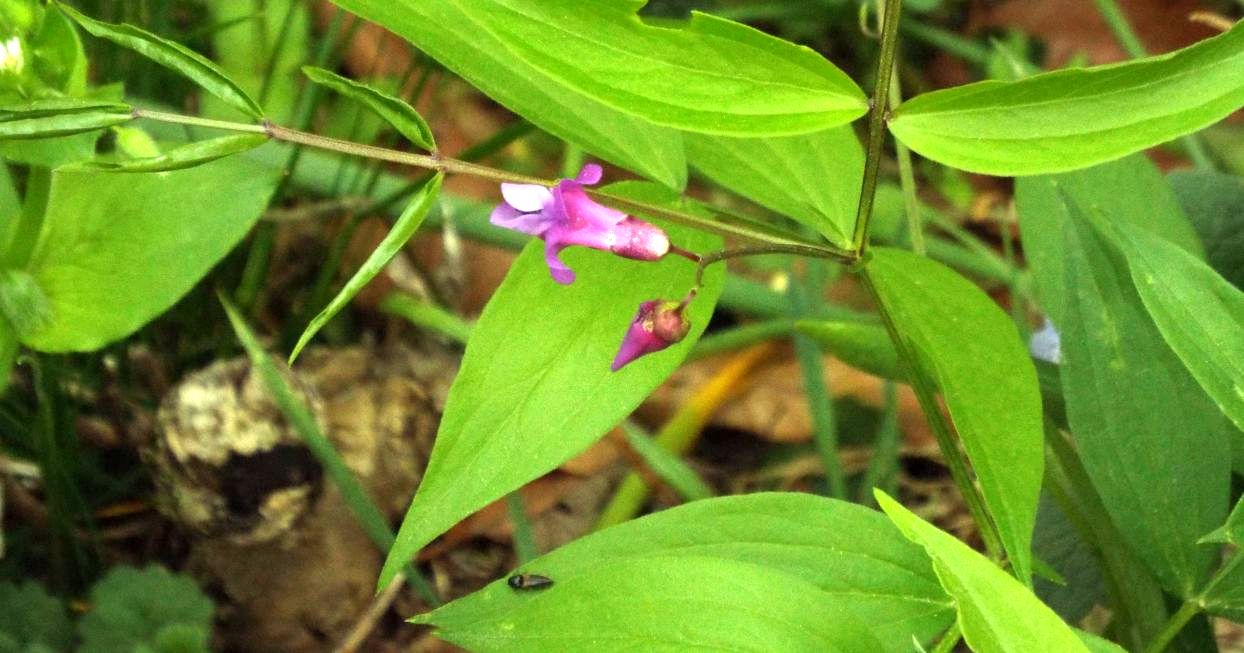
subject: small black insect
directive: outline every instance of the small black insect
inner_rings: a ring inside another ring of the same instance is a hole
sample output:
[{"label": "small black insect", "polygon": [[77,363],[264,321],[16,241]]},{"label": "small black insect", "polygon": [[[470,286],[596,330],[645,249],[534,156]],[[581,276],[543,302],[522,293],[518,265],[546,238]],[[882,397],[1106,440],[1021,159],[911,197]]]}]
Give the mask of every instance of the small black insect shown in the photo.
[{"label": "small black insect", "polygon": [[535,574],[516,574],[507,578],[507,583],[512,589],[520,591],[541,590],[552,586],[554,581],[548,577]]}]

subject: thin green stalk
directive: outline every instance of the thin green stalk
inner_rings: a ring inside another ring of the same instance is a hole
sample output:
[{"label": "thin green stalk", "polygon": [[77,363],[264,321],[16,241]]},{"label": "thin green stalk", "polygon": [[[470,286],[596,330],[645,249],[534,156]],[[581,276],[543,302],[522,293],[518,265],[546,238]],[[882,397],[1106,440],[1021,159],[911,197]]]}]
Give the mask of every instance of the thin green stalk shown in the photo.
[{"label": "thin green stalk", "polygon": [[19,214],[11,218],[3,234],[4,242],[0,244],[0,262],[6,268],[23,268],[32,254],[42,226],[51,188],[51,170],[43,166],[31,166],[28,173],[24,200]]},{"label": "thin green stalk", "polygon": [[[276,67],[287,40],[299,7],[301,3],[297,0],[290,0],[288,7],[282,19],[275,42],[264,65],[262,81],[258,96],[258,102],[261,107],[265,105],[270,95]],[[262,32],[266,32],[266,18],[262,18],[256,22]]]},{"label": "thin green stalk", "polygon": [[937,399],[933,381],[920,372],[915,354],[897,329],[872,281],[866,267],[862,279],[872,296],[888,332],[898,351],[904,368],[944,459],[972,517],[979,530],[989,556],[999,562],[1003,560],[1004,554],[1000,535],[985,506],[984,499],[971,476],[967,462]]},{"label": "thin green stalk", "polygon": [[952,653],[960,641],[962,635],[959,623],[956,620],[945,633],[931,652],[932,653]]},{"label": "thin green stalk", "polygon": [[881,40],[881,50],[876,83],[870,105],[867,153],[853,239],[853,251],[863,253],[867,246],[868,229],[872,214],[886,129],[886,121],[890,83],[896,60],[898,27],[901,17],[901,0],[886,0]]},{"label": "thin green stalk", "polygon": [[1180,608],[1170,619],[1145,650],[1145,653],[1163,653],[1171,643],[1188,623],[1201,612],[1202,607],[1197,602],[1190,600],[1183,603]]},{"label": "thin green stalk", "polygon": [[[1094,0],[1095,5],[1116,39],[1132,59],[1148,57],[1148,51],[1136,33],[1116,0]],[[1198,169],[1213,170],[1215,166],[1202,141],[1194,133],[1180,138],[1185,151]]]},{"label": "thin green stalk", "polygon": [[513,530],[513,545],[520,565],[527,563],[539,555],[531,523],[526,513],[525,505],[520,491],[513,491],[506,496],[507,513]]},{"label": "thin green stalk", "polygon": [[[845,500],[847,496],[846,480],[838,454],[837,426],[830,391],[825,378],[825,372],[821,349],[810,337],[796,331],[791,333],[813,427],[813,438],[825,472],[828,493],[830,497]],[[811,313],[811,306],[818,301],[822,287],[822,275],[813,273],[808,280],[802,281],[793,275],[787,292],[793,318],[799,319],[808,317]],[[820,261],[807,261],[813,271]]]},{"label": "thin green stalk", "polygon": [[649,433],[628,419],[621,427],[632,450],[642,458],[647,467],[686,501],[693,501],[711,498],[715,493],[686,462],[679,456],[658,445]]},{"label": "thin green stalk", "polygon": [[[896,140],[895,144],[897,161],[899,169],[900,185],[904,198],[908,235],[913,252],[922,256],[926,254],[925,236],[920,203],[918,197],[911,151],[906,145]],[[901,82],[897,69],[891,78],[890,101],[891,110],[902,102]]]},{"label": "thin green stalk", "polygon": [[[363,529],[377,546],[386,551],[391,548],[395,538],[386,518],[333,445],[321,430],[314,416],[304,403],[296,396],[242,316],[225,295],[220,293],[220,300],[234,331],[263,382],[278,407],[336,487]],[[415,568],[408,565],[406,569],[407,581],[429,605],[438,606],[441,602],[434,589]]]},{"label": "thin green stalk", "polygon": [[255,228],[239,284],[234,294],[234,300],[243,312],[249,314],[256,305],[267,278],[271,254],[275,247],[276,223],[263,222]]},{"label": "thin green stalk", "polygon": [[992,55],[989,48],[975,41],[964,38],[956,33],[915,20],[904,20],[900,25],[900,30],[903,35],[921,41],[938,49],[949,53],[974,64],[984,66]]},{"label": "thin green stalk", "polygon": [[[495,181],[553,186],[551,180],[522,175],[436,154],[424,154],[395,150],[322,136],[266,122],[260,127],[269,137],[282,141],[350,155],[454,174],[465,174]],[[589,194],[597,200],[620,209],[642,213],[709,232],[738,238],[759,244],[750,253],[786,253],[817,258],[827,258],[853,264],[859,258],[856,253],[836,247],[787,237],[741,225],[721,222],[671,208],[631,199],[592,189]],[[255,125],[210,120],[210,126],[201,119],[139,109],[134,109],[135,117],[174,123],[190,124],[255,133]]]},{"label": "thin green stalk", "polygon": [[870,460],[859,488],[859,496],[857,502],[869,505],[875,505],[875,498],[871,488],[878,487],[894,497],[901,431],[898,421],[897,384],[888,380],[884,386],[884,403],[882,421],[879,427]]}]

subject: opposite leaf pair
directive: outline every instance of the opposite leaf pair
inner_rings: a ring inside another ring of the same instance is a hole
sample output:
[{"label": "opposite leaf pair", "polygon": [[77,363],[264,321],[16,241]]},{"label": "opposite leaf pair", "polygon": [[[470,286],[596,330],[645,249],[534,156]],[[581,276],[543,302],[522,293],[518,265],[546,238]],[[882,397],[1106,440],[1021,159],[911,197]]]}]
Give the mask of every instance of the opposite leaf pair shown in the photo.
[{"label": "opposite leaf pair", "polygon": [[[493,210],[490,221],[495,225],[541,238],[545,243],[545,259],[554,280],[561,284],[571,284],[575,278],[574,272],[559,259],[558,254],[566,247],[578,245],[609,252],[634,260],[657,261],[674,249],[666,233],[659,227],[593,201],[583,188],[598,183],[603,175],[600,165],[588,164],[572,179],[563,179],[551,188],[536,184],[501,183],[501,191],[505,201]],[[658,299],[642,302],[610,369],[616,371],[641,356],[662,350],[683,339],[691,326],[682,312],[695,293],[694,289],[683,301],[677,302]]]}]

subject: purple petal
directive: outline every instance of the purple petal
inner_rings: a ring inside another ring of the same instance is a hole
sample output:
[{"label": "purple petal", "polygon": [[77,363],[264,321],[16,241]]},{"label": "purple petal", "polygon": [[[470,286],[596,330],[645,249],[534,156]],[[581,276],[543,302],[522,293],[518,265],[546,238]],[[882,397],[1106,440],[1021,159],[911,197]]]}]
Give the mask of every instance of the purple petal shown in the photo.
[{"label": "purple petal", "polygon": [[544,234],[551,225],[551,221],[543,212],[535,213],[523,213],[507,204],[500,204],[491,212],[490,221],[494,225],[538,237]]},{"label": "purple petal", "polygon": [[670,242],[667,235],[662,229],[644,221],[629,217],[614,227],[616,241],[610,250],[622,257],[638,260],[651,261],[659,260],[669,252]]},{"label": "purple petal", "polygon": [[602,228],[614,226],[629,216],[621,211],[601,205],[590,198],[580,185],[573,181],[563,180],[554,190],[554,205],[560,207],[565,213],[568,223],[578,228]]},{"label": "purple petal", "polygon": [[507,204],[524,213],[540,212],[553,198],[550,189],[542,185],[528,184],[501,183],[501,192]]},{"label": "purple petal", "polygon": [[603,176],[603,171],[600,165],[596,164],[586,164],[576,176],[575,181],[581,184],[588,185],[594,185],[600,182]]},{"label": "purple petal", "polygon": [[558,253],[565,246],[554,239],[547,239],[545,249],[545,259],[552,277],[558,284],[567,285],[572,283],[575,279],[575,273],[558,258]]}]

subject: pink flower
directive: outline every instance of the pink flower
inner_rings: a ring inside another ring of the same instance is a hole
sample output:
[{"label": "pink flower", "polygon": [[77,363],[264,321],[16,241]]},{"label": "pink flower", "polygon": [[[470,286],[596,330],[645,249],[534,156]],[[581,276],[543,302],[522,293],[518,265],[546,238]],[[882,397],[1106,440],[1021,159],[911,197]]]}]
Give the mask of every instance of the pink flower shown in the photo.
[{"label": "pink flower", "polygon": [[575,179],[563,179],[551,189],[541,185],[502,183],[501,189],[505,202],[494,209],[489,220],[492,224],[542,238],[545,242],[545,258],[555,281],[564,285],[573,282],[575,275],[557,256],[567,246],[579,245],[610,252],[626,258],[649,261],[661,259],[670,249],[670,242],[664,231],[656,226],[595,202],[588,196],[583,187],[597,184],[603,175],[600,165],[590,164],[583,167]]},{"label": "pink flower", "polygon": [[682,340],[687,334],[690,328],[690,323],[683,314],[687,302],[652,300],[640,304],[638,312],[625,335],[618,353],[611,366],[611,370],[615,372],[636,359],[648,354],[662,350]]}]

